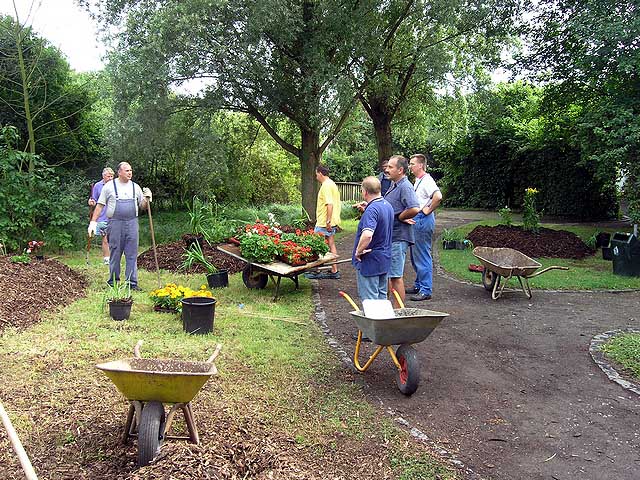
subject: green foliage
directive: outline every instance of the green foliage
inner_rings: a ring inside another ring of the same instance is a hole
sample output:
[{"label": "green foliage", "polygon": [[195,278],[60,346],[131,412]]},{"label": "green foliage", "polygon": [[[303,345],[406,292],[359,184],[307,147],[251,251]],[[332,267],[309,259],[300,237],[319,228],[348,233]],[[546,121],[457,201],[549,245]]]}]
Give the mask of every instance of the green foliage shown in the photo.
[{"label": "green foliage", "polygon": [[184,260],[180,268],[186,270],[191,268],[195,264],[201,264],[206,269],[206,273],[209,274],[218,273],[218,268],[211,264],[205,256],[199,243],[194,241],[186,250],[183,254]]},{"label": "green foliage", "polygon": [[513,222],[511,209],[506,206],[497,211],[499,212],[498,213],[502,223],[508,226],[511,226]]},{"label": "green foliage", "polygon": [[636,333],[625,333],[615,336],[599,348],[610,358],[621,365],[639,380],[640,378],[640,334]]},{"label": "green foliage", "polygon": [[[41,157],[15,150],[15,143],[18,137],[15,127],[5,126],[0,130],[0,238],[5,238],[7,249],[15,251],[34,238],[44,238],[50,248],[70,248],[73,244],[72,226],[80,223],[77,213],[77,206],[80,201],[69,189],[61,187],[60,180],[53,169],[45,165]],[[35,167],[31,173],[25,167],[30,164]],[[86,197],[81,201],[86,204]]]},{"label": "green foliage", "polygon": [[131,301],[132,298],[131,293],[131,287],[129,281],[119,281],[115,280],[111,284],[107,283],[108,288],[104,295],[105,300],[107,303],[123,301]]},{"label": "green foliage", "polygon": [[540,215],[537,211],[536,206],[536,199],[538,192],[538,190],[534,188],[527,188],[525,191],[523,203],[523,229],[534,232],[538,232]]},{"label": "green foliage", "polygon": [[264,235],[254,234],[246,234],[241,237],[240,242],[240,249],[243,257],[252,262],[263,263],[270,263],[274,261],[279,254],[279,248],[270,237]]},{"label": "green foliage", "polygon": [[194,196],[190,205],[188,205],[189,225],[190,230],[193,235],[203,235],[206,231],[206,222],[212,217],[212,213],[209,207],[209,205],[202,201],[196,196]]},{"label": "green foliage", "polygon": [[465,237],[464,233],[458,229],[443,229],[442,236],[442,240],[445,241],[455,241],[460,242],[464,241]]},{"label": "green foliage", "polygon": [[24,253],[19,255],[15,255],[10,258],[11,263],[30,264],[31,262],[30,256],[26,252]]},{"label": "green foliage", "polygon": [[445,171],[443,184],[445,205],[496,209],[506,204],[518,209],[523,206],[524,190],[530,185],[536,185],[544,194],[538,200],[540,209],[549,215],[560,215],[584,219],[610,218],[618,211],[615,187],[616,169],[599,169],[597,163],[588,160],[583,148],[575,142],[580,111],[570,107],[551,115],[545,114],[541,106],[543,90],[518,83],[498,87],[493,91],[469,97],[473,110],[469,133],[453,145],[437,149],[436,153]]},{"label": "green foliage", "polygon": [[586,245],[590,248],[594,250],[596,249],[597,241],[597,234],[595,233],[589,237],[585,242]]}]

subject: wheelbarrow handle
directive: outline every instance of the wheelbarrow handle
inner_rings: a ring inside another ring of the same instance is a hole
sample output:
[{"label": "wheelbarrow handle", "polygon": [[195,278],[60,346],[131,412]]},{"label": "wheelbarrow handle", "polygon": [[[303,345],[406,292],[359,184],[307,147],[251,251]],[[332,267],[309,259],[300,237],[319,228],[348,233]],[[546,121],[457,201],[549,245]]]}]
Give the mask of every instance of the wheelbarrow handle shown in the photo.
[{"label": "wheelbarrow handle", "polygon": [[134,348],[134,357],[137,358],[141,358],[140,349],[143,343],[143,341],[141,338],[136,344]]},{"label": "wheelbarrow handle", "polygon": [[532,278],[546,272],[547,271],[555,269],[562,270],[569,270],[569,268],[568,267],[560,266],[552,266],[545,268],[534,273],[524,278]]},{"label": "wheelbarrow handle", "polygon": [[212,355],[210,356],[206,362],[207,363],[212,363],[219,354],[222,347],[222,345],[221,344],[217,344],[216,348]]}]

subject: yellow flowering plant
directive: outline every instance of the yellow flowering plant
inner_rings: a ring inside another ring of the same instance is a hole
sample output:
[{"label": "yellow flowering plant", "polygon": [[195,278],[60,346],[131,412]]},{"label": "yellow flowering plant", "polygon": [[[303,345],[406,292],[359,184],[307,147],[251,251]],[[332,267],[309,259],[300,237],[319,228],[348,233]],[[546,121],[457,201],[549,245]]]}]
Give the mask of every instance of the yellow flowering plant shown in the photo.
[{"label": "yellow flowering plant", "polygon": [[182,308],[181,300],[185,298],[194,297],[207,297],[212,298],[213,296],[212,292],[208,290],[206,285],[202,284],[199,290],[194,290],[188,287],[187,287],[173,283],[168,283],[163,287],[150,292],[149,296],[153,302],[155,310],[166,310],[180,312]]}]

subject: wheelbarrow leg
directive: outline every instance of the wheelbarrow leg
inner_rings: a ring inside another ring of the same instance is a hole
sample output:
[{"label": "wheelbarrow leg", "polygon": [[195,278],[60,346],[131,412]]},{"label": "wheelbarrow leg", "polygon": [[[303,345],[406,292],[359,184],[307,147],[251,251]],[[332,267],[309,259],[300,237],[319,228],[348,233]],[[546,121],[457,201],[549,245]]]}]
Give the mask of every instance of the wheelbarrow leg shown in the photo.
[{"label": "wheelbarrow leg", "polygon": [[133,424],[134,417],[136,409],[132,402],[130,403],[122,439],[122,443],[126,445],[128,443],[128,439],[132,432],[131,431]]},{"label": "wheelbarrow leg", "polygon": [[[506,285],[510,279],[511,275],[508,277],[503,277],[505,281],[501,282],[500,280],[500,276],[498,274],[497,280],[494,286],[492,294],[492,299],[496,300],[501,296]],[[498,292],[498,284],[501,283],[500,287]]]},{"label": "wheelbarrow leg", "polygon": [[275,294],[273,300],[273,302],[276,302],[278,299],[280,286],[281,280],[282,277],[279,275],[278,274],[277,279],[275,282]]},{"label": "wheelbarrow leg", "polygon": [[193,414],[190,402],[182,406],[182,408],[184,415],[188,431],[192,442],[197,445],[199,444],[199,437]]},{"label": "wheelbarrow leg", "polygon": [[528,277],[524,277],[524,283],[522,277],[518,276],[518,279],[522,288],[523,291],[529,300],[532,296],[530,285],[527,278]]}]

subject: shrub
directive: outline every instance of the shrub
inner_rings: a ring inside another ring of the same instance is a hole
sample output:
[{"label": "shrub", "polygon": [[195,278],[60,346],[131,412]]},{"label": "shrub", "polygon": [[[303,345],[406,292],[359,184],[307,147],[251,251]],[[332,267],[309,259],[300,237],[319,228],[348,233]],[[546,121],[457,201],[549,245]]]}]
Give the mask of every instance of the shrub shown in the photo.
[{"label": "shrub", "polygon": [[511,209],[507,206],[505,206],[505,207],[499,210],[498,213],[500,217],[502,223],[508,226],[512,226],[512,214]]},{"label": "shrub", "polygon": [[540,216],[536,209],[536,197],[538,193],[537,189],[529,187],[525,191],[523,203],[523,229],[534,232],[538,232],[539,228],[539,222]]}]

